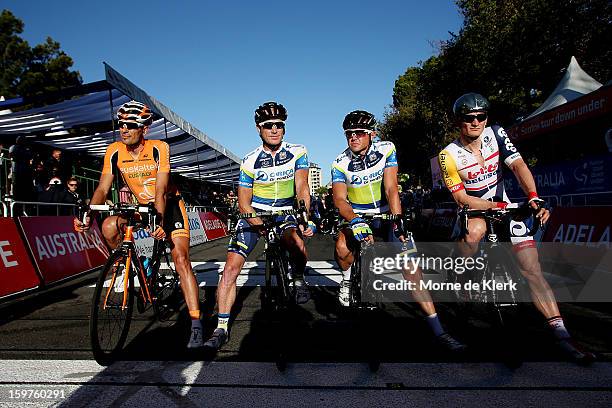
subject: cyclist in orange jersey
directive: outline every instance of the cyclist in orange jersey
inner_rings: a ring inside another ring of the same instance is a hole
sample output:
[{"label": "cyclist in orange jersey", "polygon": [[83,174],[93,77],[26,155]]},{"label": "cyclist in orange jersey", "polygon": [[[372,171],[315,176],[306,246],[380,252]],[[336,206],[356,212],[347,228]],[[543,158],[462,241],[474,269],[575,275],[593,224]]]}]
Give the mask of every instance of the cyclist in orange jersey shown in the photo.
[{"label": "cyclist in orange jersey", "polygon": [[[146,140],[145,136],[153,119],[153,114],[147,106],[137,101],[131,101],[122,105],[117,112],[118,123],[121,141],[112,143],[106,150],[102,174],[98,185],[89,204],[104,204],[115,176],[120,176],[141,205],[153,202],[158,213],[158,225],[151,226],[151,236],[156,239],[169,239],[173,260],[180,278],[181,287],[191,318],[191,334],[187,347],[194,348],[203,346],[199,304],[198,286],[189,260],[189,224],[184,202],[177,188],[170,181],[169,144],[159,140]],[[108,216],[102,224],[102,232],[109,246],[115,249],[122,241],[122,226],[126,223],[125,219],[118,216]],[[84,225],[79,219],[74,219],[75,230],[83,231],[89,228],[91,216],[88,216]]]}]

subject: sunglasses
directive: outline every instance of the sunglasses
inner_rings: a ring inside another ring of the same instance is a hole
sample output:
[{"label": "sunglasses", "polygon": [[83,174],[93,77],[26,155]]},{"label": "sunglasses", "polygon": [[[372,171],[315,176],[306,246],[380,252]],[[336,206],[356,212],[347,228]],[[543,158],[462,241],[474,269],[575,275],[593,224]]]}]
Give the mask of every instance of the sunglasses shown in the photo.
[{"label": "sunglasses", "polygon": [[488,116],[485,112],[481,114],[477,114],[473,115],[469,114],[466,114],[462,116],[462,121],[465,123],[472,123],[475,119],[479,122],[482,122],[486,120]]},{"label": "sunglasses", "polygon": [[273,128],[273,126],[276,126],[277,129],[284,129],[285,127],[285,123],[283,122],[268,122],[261,124],[261,128],[262,127],[269,130]]},{"label": "sunglasses", "polygon": [[79,184],[71,183],[69,184],[68,185],[68,186],[73,187],[79,186],[77,185]]},{"label": "sunglasses", "polygon": [[357,131],[346,131],[345,134],[346,138],[349,139],[353,138],[354,137],[361,138],[365,136],[369,135],[369,133],[365,131],[359,130],[355,130]]},{"label": "sunglasses", "polygon": [[143,127],[143,126],[137,123],[124,121],[119,120],[118,123],[119,128],[127,128],[128,130],[132,130],[137,129]]}]

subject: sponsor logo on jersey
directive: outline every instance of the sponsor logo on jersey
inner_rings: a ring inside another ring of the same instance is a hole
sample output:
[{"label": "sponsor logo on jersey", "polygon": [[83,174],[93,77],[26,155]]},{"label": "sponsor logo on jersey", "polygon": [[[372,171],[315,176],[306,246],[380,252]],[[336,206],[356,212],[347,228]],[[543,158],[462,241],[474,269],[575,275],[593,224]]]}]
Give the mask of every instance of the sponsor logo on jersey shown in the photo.
[{"label": "sponsor logo on jersey", "polygon": [[288,179],[294,176],[294,169],[289,168],[291,169],[281,170],[274,172],[267,173],[261,170],[256,173],[255,181],[261,181],[265,182],[266,181],[273,182],[277,180]]},{"label": "sponsor logo on jersey", "polygon": [[356,185],[367,184],[374,181],[381,179],[384,173],[384,169],[381,169],[377,171],[367,175],[365,175],[362,177],[355,175],[354,174],[351,178],[351,184]]},{"label": "sponsor logo on jersey", "polygon": [[[496,161],[496,162],[492,164],[486,165],[479,170],[475,172],[468,171],[467,174],[468,180],[472,181],[473,180],[483,175],[492,173],[496,173],[499,165],[499,161]],[[490,176],[486,177],[487,178],[495,174],[491,174]]]},{"label": "sponsor logo on jersey", "polygon": [[122,167],[121,166],[120,171],[125,174],[126,173],[143,172],[152,171],[156,169],[156,164],[144,164],[142,165],[137,165],[126,167]]}]

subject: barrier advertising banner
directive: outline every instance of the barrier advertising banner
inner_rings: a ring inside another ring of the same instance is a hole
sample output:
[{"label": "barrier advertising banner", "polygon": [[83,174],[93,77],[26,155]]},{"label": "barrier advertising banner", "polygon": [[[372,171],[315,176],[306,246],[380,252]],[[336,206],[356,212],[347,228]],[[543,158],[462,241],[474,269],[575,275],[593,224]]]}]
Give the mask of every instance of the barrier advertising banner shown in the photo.
[{"label": "barrier advertising banner", "polygon": [[45,284],[51,283],[81,273],[103,265],[108,257],[109,253],[96,222],[86,233],[78,233],[73,230],[73,216],[41,216],[39,217],[20,217],[19,221],[34,259],[43,278]]},{"label": "barrier advertising banner", "polygon": [[203,223],[200,218],[199,213],[195,212],[187,212],[188,216],[190,232],[190,246],[194,246],[208,241],[207,235],[204,228]]},{"label": "barrier advertising banner", "polygon": [[211,240],[223,237],[227,235],[227,229],[226,225],[215,213],[211,212],[203,212],[198,214],[202,222],[208,240]]},{"label": "barrier advertising banner", "polygon": [[[612,190],[612,181],[607,175],[612,174],[612,159],[611,155],[603,155],[595,157],[545,166],[536,166],[531,169],[534,178],[538,187],[538,193],[542,196],[571,194],[590,193],[606,191]],[[505,172],[505,177],[504,181],[507,193],[511,198],[520,197],[524,197],[524,193],[514,175],[510,172]]]},{"label": "barrier advertising banner", "polygon": [[40,280],[31,262],[13,219],[11,218],[0,217],[0,297],[6,296],[15,293],[34,288],[41,284]]},{"label": "barrier advertising banner", "polygon": [[[202,223],[197,212],[187,212],[190,232],[190,247],[192,247],[208,241],[208,239]],[[151,257],[153,252],[154,239],[150,236],[149,232],[143,229],[139,229],[134,235],[136,248],[139,255]]]}]

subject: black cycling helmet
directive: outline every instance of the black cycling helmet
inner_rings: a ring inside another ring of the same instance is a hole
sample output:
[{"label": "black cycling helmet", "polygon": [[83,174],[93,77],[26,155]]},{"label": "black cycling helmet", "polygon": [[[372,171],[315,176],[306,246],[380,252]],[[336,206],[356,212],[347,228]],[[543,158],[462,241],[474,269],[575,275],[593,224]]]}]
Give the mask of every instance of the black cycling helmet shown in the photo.
[{"label": "black cycling helmet", "polygon": [[287,118],[287,112],[284,106],[281,104],[271,101],[272,102],[267,102],[261,105],[256,109],[254,118],[257,125],[265,121],[272,120],[280,120],[285,121]]},{"label": "black cycling helmet", "polygon": [[483,96],[479,94],[475,93],[466,93],[458,98],[455,102],[453,106],[453,112],[456,117],[467,114],[472,112],[476,112],[480,111],[484,112],[488,112],[490,105],[487,99]]},{"label": "black cycling helmet", "polygon": [[351,129],[360,129],[374,131],[376,124],[376,120],[372,114],[366,111],[360,110],[356,110],[347,114],[343,122],[343,128],[345,131]]}]

